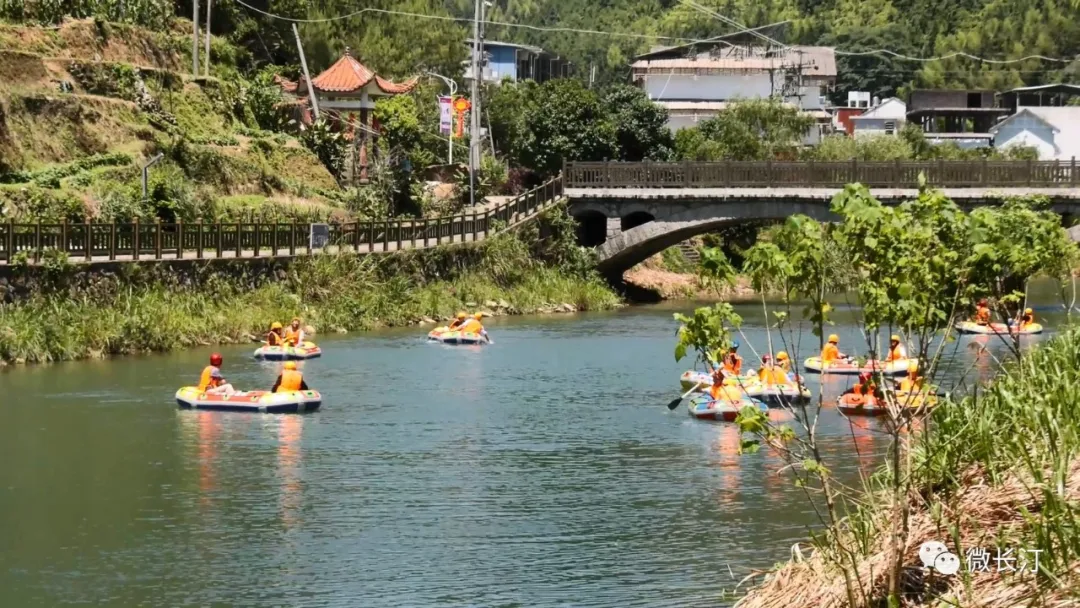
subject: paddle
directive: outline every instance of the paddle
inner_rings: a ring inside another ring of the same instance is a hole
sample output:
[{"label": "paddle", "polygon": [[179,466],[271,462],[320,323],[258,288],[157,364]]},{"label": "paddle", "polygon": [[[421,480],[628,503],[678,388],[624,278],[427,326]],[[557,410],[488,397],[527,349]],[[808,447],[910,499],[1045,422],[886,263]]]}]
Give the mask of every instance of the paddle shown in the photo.
[{"label": "paddle", "polygon": [[685,393],[678,398],[670,402],[667,406],[669,410],[673,410],[677,408],[680,403],[689,395],[700,387],[703,383],[698,382],[695,386]]}]

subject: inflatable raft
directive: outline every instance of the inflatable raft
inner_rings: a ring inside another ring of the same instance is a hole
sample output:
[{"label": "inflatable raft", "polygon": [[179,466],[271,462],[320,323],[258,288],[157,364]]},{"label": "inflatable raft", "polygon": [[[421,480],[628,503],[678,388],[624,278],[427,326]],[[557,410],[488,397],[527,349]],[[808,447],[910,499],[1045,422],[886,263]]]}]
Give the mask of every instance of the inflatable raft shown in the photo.
[{"label": "inflatable raft", "polygon": [[734,402],[726,400],[713,400],[707,395],[700,395],[690,399],[687,405],[689,415],[697,419],[733,422],[742,408],[748,406],[761,408],[764,412],[769,408],[756,399],[746,398]]},{"label": "inflatable raft", "polygon": [[272,393],[268,391],[258,391],[236,392],[230,395],[207,394],[194,387],[183,387],[176,392],[175,399],[181,408],[221,411],[265,413],[296,413],[317,410],[321,404],[321,396],[319,392],[310,390]]},{"label": "inflatable raft", "polygon": [[1039,334],[1043,332],[1043,326],[1037,323],[1033,323],[1022,329],[1016,329],[1009,325],[1001,323],[992,323],[988,325],[979,325],[970,321],[965,321],[956,324],[956,330],[961,334],[998,335],[1006,335],[1015,334],[1026,335]]},{"label": "inflatable raft", "polygon": [[[881,416],[888,413],[887,406],[872,395],[857,395],[853,393],[849,393],[840,396],[837,401],[837,408],[844,414],[850,416],[854,415],[863,416]],[[896,393],[897,403],[904,407],[910,414],[919,410],[933,408],[937,403],[937,398],[932,395],[925,395],[905,393]]]},{"label": "inflatable raft", "polygon": [[[842,361],[835,361],[827,367],[828,374],[858,375],[862,373],[881,373],[885,375],[902,375],[908,372],[909,359],[901,359],[889,362],[869,361],[860,366],[852,362]],[[823,373],[823,365],[819,357],[810,357],[804,361],[804,367],[808,372]]]},{"label": "inflatable raft", "polygon": [[321,348],[310,342],[306,342],[297,346],[271,346],[265,345],[255,350],[254,355],[256,359],[277,361],[284,360],[303,360],[321,357]]},{"label": "inflatable raft", "polygon": [[781,384],[765,385],[758,382],[756,385],[747,387],[746,391],[749,396],[760,400],[769,404],[788,404],[809,401],[812,395],[810,390],[804,385],[801,390],[797,384]]},{"label": "inflatable raft", "polygon": [[487,340],[480,334],[472,332],[463,332],[454,330],[450,330],[446,327],[442,327],[432,330],[428,335],[428,341],[437,342],[444,344],[461,345],[466,345],[487,344]]},{"label": "inflatable raft", "polygon": [[[680,384],[684,392],[689,391],[697,385],[699,391],[705,392],[711,387],[713,382],[711,374],[702,371],[688,370],[681,375],[680,380]],[[759,383],[758,376],[754,373],[735,378],[729,377],[725,379],[725,384],[733,386],[741,386],[746,389]]]}]

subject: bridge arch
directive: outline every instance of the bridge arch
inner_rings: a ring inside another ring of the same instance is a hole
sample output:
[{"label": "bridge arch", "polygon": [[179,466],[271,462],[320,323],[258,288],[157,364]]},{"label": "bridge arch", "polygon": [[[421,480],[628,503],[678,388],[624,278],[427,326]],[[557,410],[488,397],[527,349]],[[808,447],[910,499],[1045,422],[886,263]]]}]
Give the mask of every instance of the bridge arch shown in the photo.
[{"label": "bridge arch", "polygon": [[575,209],[572,215],[576,224],[576,239],[579,246],[594,247],[604,244],[607,239],[607,229],[608,217],[603,212],[594,208]]},{"label": "bridge arch", "polygon": [[642,210],[638,210],[622,216],[620,220],[620,227],[623,232],[637,227],[653,221],[656,219],[655,215],[647,211]]},{"label": "bridge arch", "polygon": [[617,279],[622,273],[651,256],[692,237],[732,225],[750,222],[782,221],[793,215],[802,214],[821,221],[839,221],[838,217],[830,211],[828,202],[777,201],[773,202],[729,200],[712,202],[684,207],[658,219],[629,229],[611,238],[598,247],[599,269],[606,276]]}]

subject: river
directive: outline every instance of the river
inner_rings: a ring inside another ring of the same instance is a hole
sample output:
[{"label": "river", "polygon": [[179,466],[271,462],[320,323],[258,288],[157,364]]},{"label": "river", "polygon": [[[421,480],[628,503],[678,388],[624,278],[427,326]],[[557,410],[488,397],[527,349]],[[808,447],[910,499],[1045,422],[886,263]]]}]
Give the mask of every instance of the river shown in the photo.
[{"label": "river", "polygon": [[[324,358],[303,364],[308,383],[325,393],[324,409],[313,414],[277,416],[180,411],[171,397],[178,386],[194,383],[211,349],[101,361],[10,369],[1,375],[0,438],[0,604],[15,607],[78,604],[125,606],[718,606],[746,573],[785,559],[818,521],[801,490],[777,472],[782,463],[774,454],[737,455],[739,437],[733,426],[692,421],[683,409],[667,410],[686,364],[673,361],[674,311],[692,308],[686,303],[584,315],[493,319],[487,324],[496,344],[486,349],[425,344],[419,328],[324,338]],[[878,462],[886,442],[828,409],[820,430],[828,460],[840,478],[850,483]],[[254,361],[248,346],[223,348],[225,376],[239,388],[270,387],[277,368]],[[759,306],[741,305],[747,339],[760,350],[766,344]],[[860,342],[849,311],[837,311],[842,347]],[[953,371],[968,367],[971,337],[948,349]]]}]

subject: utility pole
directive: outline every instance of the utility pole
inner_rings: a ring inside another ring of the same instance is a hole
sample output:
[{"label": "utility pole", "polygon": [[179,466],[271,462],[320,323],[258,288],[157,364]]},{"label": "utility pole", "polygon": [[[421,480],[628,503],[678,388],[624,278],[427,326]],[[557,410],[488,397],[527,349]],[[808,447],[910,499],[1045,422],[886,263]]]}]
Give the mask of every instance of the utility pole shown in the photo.
[{"label": "utility pole", "polygon": [[482,49],[480,22],[482,21],[482,9],[484,0],[474,0],[475,5],[474,10],[473,45],[471,61],[471,69],[472,81],[470,85],[470,133],[469,156],[470,205],[475,207],[475,186],[476,170],[479,164],[477,154],[479,147],[479,114],[480,110],[479,85],[482,75],[480,71],[480,57]]},{"label": "utility pole", "polygon": [[192,53],[193,66],[192,71],[192,76],[197,78],[199,71],[199,21],[199,0],[193,0],[193,30]]},{"label": "utility pole", "polygon": [[211,35],[210,33],[211,21],[211,6],[212,0],[207,0],[205,36],[205,70],[204,75],[208,77],[209,75],[211,58],[210,60]]},{"label": "utility pole", "polygon": [[310,76],[297,26],[293,22],[292,27],[297,44],[299,57],[301,61],[304,77],[306,81],[311,105],[313,109],[315,120],[319,120],[320,116],[316,95]]}]

